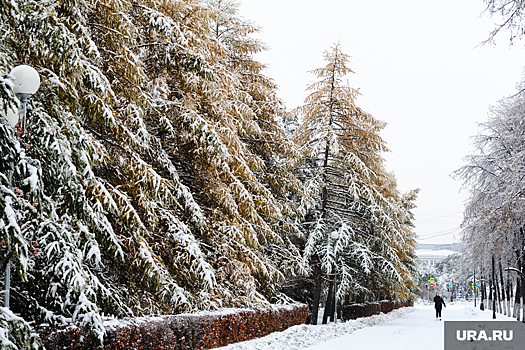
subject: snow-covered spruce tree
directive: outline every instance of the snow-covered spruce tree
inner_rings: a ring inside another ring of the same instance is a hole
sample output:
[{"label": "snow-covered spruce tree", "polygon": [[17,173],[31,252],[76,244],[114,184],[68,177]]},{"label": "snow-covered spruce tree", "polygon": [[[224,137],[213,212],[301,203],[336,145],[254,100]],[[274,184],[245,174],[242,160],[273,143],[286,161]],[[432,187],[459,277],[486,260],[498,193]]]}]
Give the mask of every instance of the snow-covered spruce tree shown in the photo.
[{"label": "snow-covered spruce tree", "polygon": [[[304,149],[304,166],[302,170],[308,197],[317,199],[312,203],[304,202],[309,206],[305,224],[308,234],[305,250],[305,257],[310,260],[316,282],[312,321],[316,323],[323,276],[332,274],[337,258],[338,274],[341,278],[336,299],[349,295],[353,297],[360,294],[408,295],[408,281],[413,264],[414,235],[410,229],[411,219],[410,209],[415,196],[415,192],[405,197],[403,205],[392,176],[385,172],[381,152],[388,151],[379,133],[385,124],[375,119],[356,105],[358,91],[343,84],[343,78],[352,71],[347,67],[348,56],[341,51],[339,45],[335,45],[331,50],[325,53],[326,66],[313,71],[319,80],[308,87],[310,94],[305,100],[305,104],[295,111],[302,117],[302,123],[296,134],[296,140]],[[333,231],[339,231],[339,238],[334,246],[330,236]]]},{"label": "snow-covered spruce tree", "polygon": [[[263,47],[249,38],[254,29],[229,10],[196,1],[53,1],[0,0],[0,74],[6,74],[14,65],[26,62],[39,70],[44,84],[32,99],[27,132],[13,139],[9,130],[3,126],[0,142],[3,160],[0,166],[3,196],[2,208],[3,262],[11,255],[20,274],[13,280],[12,309],[30,321],[87,325],[103,336],[102,314],[118,316],[172,313],[225,306],[267,305],[269,300],[279,300],[278,283],[286,275],[306,270],[301,256],[288,237],[299,232],[300,211],[296,206],[301,194],[300,182],[293,176],[292,167],[298,153],[277,122],[283,107],[275,93],[275,85],[261,73],[263,67],[251,57]],[[1,99],[4,107],[17,103],[11,97],[8,79],[3,80]],[[7,185],[11,161],[15,161],[14,177],[16,193]],[[228,39],[217,34],[217,28],[231,28]]]}]

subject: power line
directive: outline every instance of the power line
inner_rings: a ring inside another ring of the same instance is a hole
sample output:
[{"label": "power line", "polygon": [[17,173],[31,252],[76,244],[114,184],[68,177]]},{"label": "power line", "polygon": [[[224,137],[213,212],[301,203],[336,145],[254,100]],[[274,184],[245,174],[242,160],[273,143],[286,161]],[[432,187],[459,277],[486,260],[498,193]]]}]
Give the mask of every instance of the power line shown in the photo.
[{"label": "power line", "polygon": [[423,236],[434,235],[444,233],[456,231],[460,229],[460,227],[456,227],[458,228],[444,230],[436,232],[428,233],[421,236]]},{"label": "power line", "polygon": [[422,238],[418,238],[420,237],[416,238],[420,240],[425,240],[437,237],[446,235],[451,234],[459,230],[460,230],[460,228],[456,228],[456,229],[449,231],[448,231],[444,233],[438,233],[428,237]]},{"label": "power line", "polygon": [[418,224],[416,223],[421,223],[430,221],[435,220],[442,218],[451,216],[456,215],[464,212],[462,210],[461,212],[457,212],[455,213],[449,214],[442,216],[436,217],[434,218],[421,221],[418,221],[417,218],[415,223]]}]

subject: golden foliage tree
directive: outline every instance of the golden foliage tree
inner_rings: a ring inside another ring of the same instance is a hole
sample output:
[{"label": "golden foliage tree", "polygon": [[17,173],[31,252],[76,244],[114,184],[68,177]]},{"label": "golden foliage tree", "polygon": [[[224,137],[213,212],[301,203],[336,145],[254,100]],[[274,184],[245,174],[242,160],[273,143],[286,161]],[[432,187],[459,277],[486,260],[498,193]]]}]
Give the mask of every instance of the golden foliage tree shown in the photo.
[{"label": "golden foliage tree", "polygon": [[[401,199],[392,176],[385,172],[381,152],[387,151],[385,143],[379,134],[386,124],[377,120],[357,106],[356,101],[359,91],[344,84],[343,78],[352,71],[348,66],[348,56],[342,52],[339,45],[324,53],[326,66],[312,71],[319,79],[308,87],[309,94],[301,107],[295,111],[302,119],[302,124],[296,132],[296,140],[304,152],[304,178],[307,195],[316,200],[308,206],[308,236],[304,254],[311,262],[316,283],[313,306],[313,322],[317,321],[317,310],[321,293],[323,276],[332,274],[336,265],[341,281],[337,293],[337,300],[346,295],[369,294],[408,295],[406,282],[410,275],[408,265],[403,263],[414,247],[414,236],[409,228],[409,207],[401,208]],[[339,239],[334,242],[329,237],[333,231],[339,232]],[[329,304],[333,286],[331,281],[329,289]],[[404,198],[410,201],[415,198]]]},{"label": "golden foliage tree", "polygon": [[[2,256],[16,255],[20,277],[14,281],[13,308],[27,319],[54,323],[72,322],[91,326],[103,337],[102,314],[119,316],[173,313],[230,306],[254,306],[284,299],[277,286],[285,275],[306,270],[299,252],[290,242],[289,235],[299,233],[297,199],[302,189],[292,170],[298,151],[277,122],[283,110],[273,82],[262,74],[263,66],[251,58],[263,46],[249,37],[255,28],[236,17],[235,3],[226,8],[194,0],[95,1],[53,1],[0,0],[0,72],[5,75],[17,63],[31,64],[39,70],[44,84],[32,99],[28,132],[13,140],[6,126],[2,131],[2,150],[16,163],[15,184],[36,206],[26,206],[7,184],[7,176],[2,176],[2,192],[12,197],[9,207],[2,205],[2,217],[25,223],[20,231],[0,225],[3,238],[25,239],[28,244],[2,246]],[[4,106],[17,103],[10,95],[9,77],[3,77],[1,98]],[[228,28],[228,37],[217,32],[217,28]],[[35,257],[29,256],[30,247],[38,247]],[[2,163],[1,172],[7,175],[8,167]],[[30,145],[27,151],[19,145]]]}]

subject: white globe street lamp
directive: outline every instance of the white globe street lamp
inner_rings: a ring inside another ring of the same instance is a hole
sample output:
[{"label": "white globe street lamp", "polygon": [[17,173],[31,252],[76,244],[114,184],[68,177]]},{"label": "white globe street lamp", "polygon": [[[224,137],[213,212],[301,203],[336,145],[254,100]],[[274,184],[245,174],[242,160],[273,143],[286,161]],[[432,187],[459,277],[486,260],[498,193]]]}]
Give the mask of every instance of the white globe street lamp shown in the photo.
[{"label": "white globe street lamp", "polygon": [[331,233],[331,237],[334,242],[334,259],[335,263],[334,276],[334,314],[335,312],[334,319],[335,323],[337,323],[337,273],[336,248],[335,246],[337,241],[339,237],[339,232],[337,231],[332,231]]},{"label": "white globe street lamp", "polygon": [[[20,109],[18,114],[8,108],[6,118],[9,122],[10,125],[13,129],[19,122],[21,127],[24,131],[26,126],[27,99],[39,89],[40,85],[40,78],[38,72],[30,66],[26,65],[20,65],[12,69],[10,73],[15,79],[13,83],[13,91],[20,102]],[[10,293],[10,276],[11,264],[9,261],[6,266],[5,279],[5,290],[4,307],[9,307]],[[11,189],[13,189],[12,179],[14,170],[14,164],[12,164],[9,179]]]},{"label": "white globe street lamp", "polygon": [[38,73],[33,67],[26,65],[21,65],[14,67],[9,74],[15,77],[13,89],[14,94],[27,94],[31,95],[35,93],[38,89],[40,85],[40,78]]},{"label": "white globe street lamp", "polygon": [[40,86],[40,78],[38,73],[33,67],[26,65],[20,65],[15,67],[11,70],[10,74],[15,78],[13,87],[13,91],[20,101],[20,114],[19,119],[21,123],[20,127],[25,130],[26,124],[26,115],[27,111],[26,107],[28,98],[37,91]]}]

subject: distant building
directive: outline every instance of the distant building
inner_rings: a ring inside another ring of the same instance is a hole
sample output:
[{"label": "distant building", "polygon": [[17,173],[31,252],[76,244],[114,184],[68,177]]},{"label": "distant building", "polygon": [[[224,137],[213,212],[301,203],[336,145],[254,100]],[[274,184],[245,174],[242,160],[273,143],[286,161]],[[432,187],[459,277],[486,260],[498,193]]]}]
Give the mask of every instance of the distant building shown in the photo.
[{"label": "distant building", "polygon": [[417,262],[420,266],[423,265],[433,265],[451,255],[459,252],[459,244],[419,244],[415,252],[417,256]]}]

